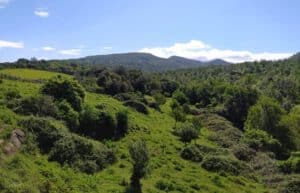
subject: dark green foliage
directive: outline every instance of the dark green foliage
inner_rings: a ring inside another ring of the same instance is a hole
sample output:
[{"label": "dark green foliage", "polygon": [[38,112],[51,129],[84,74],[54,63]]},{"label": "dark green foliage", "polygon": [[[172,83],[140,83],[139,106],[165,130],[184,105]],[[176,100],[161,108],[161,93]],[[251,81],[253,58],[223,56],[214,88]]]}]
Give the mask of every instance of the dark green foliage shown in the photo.
[{"label": "dark green foliage", "polygon": [[233,88],[227,88],[225,92],[225,105],[224,103],[225,109],[225,116],[238,127],[242,129],[245,119],[246,121],[247,114],[250,107],[250,106],[254,105],[257,99],[257,91],[253,89],[247,89],[235,87],[231,87]]},{"label": "dark green foliage", "polygon": [[98,76],[97,82],[98,86],[103,87],[106,93],[108,93],[114,95],[120,93],[124,93],[132,91],[132,85],[122,76],[114,72],[106,71],[108,70],[103,70]]},{"label": "dark green foliage", "polygon": [[281,143],[266,132],[262,130],[252,129],[246,129],[245,136],[244,134],[243,141],[251,147],[256,150],[267,151],[271,151],[279,155],[283,155],[287,153],[284,150],[282,147]]},{"label": "dark green foliage", "polygon": [[182,91],[178,90],[174,92],[172,96],[172,98],[176,100],[182,105],[188,102],[188,99]]},{"label": "dark green foliage", "polygon": [[181,141],[185,143],[188,143],[192,141],[193,140],[197,139],[199,135],[199,130],[196,129],[192,123],[186,122],[175,128],[174,133],[175,135],[179,136]]},{"label": "dark green foliage", "polygon": [[300,193],[300,181],[298,180],[292,180],[291,182],[287,183],[282,192],[283,193]]},{"label": "dark green foliage", "polygon": [[74,168],[78,168],[81,171],[87,173],[94,173],[104,168],[108,165],[113,163],[116,159],[115,155],[104,146],[97,145],[81,137],[76,136],[68,135],[57,141],[54,145],[50,152],[49,157],[50,160],[59,162],[61,164],[67,164]]},{"label": "dark green foliage", "polygon": [[59,102],[57,106],[58,106],[59,112],[59,118],[65,121],[68,127],[73,131],[77,131],[80,123],[79,122],[79,116],[78,112],[76,112],[66,100],[62,100],[64,101]]},{"label": "dark green foliage", "polygon": [[5,91],[5,96],[8,101],[14,99],[19,99],[21,96],[18,90],[10,90],[6,92]]},{"label": "dark green foliage", "polygon": [[239,144],[238,144],[233,147],[232,146],[232,151],[236,158],[243,161],[250,161],[254,156],[256,152],[251,148],[250,148],[246,145],[241,143]]},{"label": "dark green foliage", "polygon": [[130,101],[126,101],[123,103],[126,107],[127,106],[134,108],[135,110],[144,114],[149,114],[149,112],[147,108],[143,103],[136,101],[128,100]]},{"label": "dark green foliage", "polygon": [[205,157],[201,165],[203,168],[209,171],[218,172],[224,172],[229,173],[234,175],[238,175],[245,169],[243,165],[238,161],[227,157],[213,156],[208,156],[206,157]]},{"label": "dark green foliage", "polygon": [[183,159],[190,160],[194,162],[201,162],[203,158],[203,154],[202,153],[198,147],[194,145],[190,145],[186,147],[184,147],[184,148],[181,152],[181,156]]},{"label": "dark green foliage", "polygon": [[133,168],[133,172],[131,178],[131,191],[134,193],[141,193],[141,188],[140,179],[144,177],[147,173],[150,156],[149,158],[149,152],[146,144],[145,141],[139,140],[130,145],[129,148],[129,152],[132,160]]},{"label": "dark green foliage", "polygon": [[157,180],[155,187],[156,185],[156,188],[162,191],[167,192],[173,191],[177,188],[175,187],[176,185],[170,181],[166,179],[162,179],[158,181]]},{"label": "dark green foliage", "polygon": [[20,123],[23,127],[27,129],[27,131],[31,133],[36,137],[36,141],[38,145],[38,146],[43,153],[49,153],[52,148],[56,142],[64,137],[63,133],[60,129],[55,127],[48,119],[42,118],[37,118],[31,117],[31,118],[23,120]]},{"label": "dark green foliage", "polygon": [[48,119],[40,118],[31,118],[24,120],[20,123],[23,127],[27,129],[27,132],[33,135],[42,153],[49,153],[49,160],[58,162],[61,164],[67,164],[74,168],[87,173],[93,173],[102,169],[116,160],[114,153],[102,145],[94,143],[85,138],[80,137],[69,133],[62,128],[58,128],[51,123]]},{"label": "dark green foliage", "polygon": [[183,109],[180,105],[176,100],[173,100],[171,104],[171,108],[172,110],[171,114],[175,120],[175,127],[177,123],[178,122],[184,122],[186,119],[186,115],[183,110]]},{"label": "dark green foliage", "polygon": [[48,116],[57,117],[58,115],[58,109],[54,102],[52,97],[41,95],[43,96],[32,97],[28,97],[21,100],[18,106],[14,108],[14,111],[25,115],[31,115],[44,116]]},{"label": "dark green foliage", "polygon": [[261,129],[267,132],[272,135],[275,139],[279,140],[283,146],[283,148],[290,149],[294,149],[295,145],[292,138],[291,137],[291,132],[288,127],[285,127],[279,124],[282,118],[282,116],[286,114],[285,113],[283,109],[281,108],[277,102],[271,99],[266,97],[262,97],[257,103],[257,104],[250,109],[249,112],[246,123],[246,128],[253,129]]},{"label": "dark green foliage", "polygon": [[129,128],[128,117],[128,112],[126,111],[121,111],[116,114],[117,126],[116,136],[125,136],[127,133]]},{"label": "dark green foliage", "polygon": [[116,132],[117,124],[114,116],[107,112],[102,111],[90,106],[85,106],[79,116],[80,124],[79,128],[80,128],[79,132],[83,134],[91,137],[95,139],[109,139],[113,138],[116,134]]},{"label": "dark green foliage", "polygon": [[158,104],[158,105],[162,105],[166,103],[166,98],[163,94],[159,93],[155,93],[153,96],[155,100]]},{"label": "dark green foliage", "polygon": [[57,100],[67,100],[76,111],[80,111],[81,110],[85,95],[85,92],[83,88],[77,81],[69,79],[66,79],[58,76],[58,77],[51,79],[43,85],[42,89],[42,93],[45,94],[52,96]]},{"label": "dark green foliage", "polygon": [[166,79],[162,79],[164,80],[161,80],[161,88],[163,93],[167,96],[171,96],[176,89],[177,91],[177,89],[179,86],[177,82]]}]

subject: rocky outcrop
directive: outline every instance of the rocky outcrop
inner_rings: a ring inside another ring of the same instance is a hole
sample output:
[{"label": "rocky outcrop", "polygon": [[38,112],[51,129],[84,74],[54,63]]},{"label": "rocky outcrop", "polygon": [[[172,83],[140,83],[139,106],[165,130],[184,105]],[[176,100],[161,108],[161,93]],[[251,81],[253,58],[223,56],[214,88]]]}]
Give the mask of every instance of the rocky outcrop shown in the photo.
[{"label": "rocky outcrop", "polygon": [[25,134],[22,130],[18,129],[16,129],[12,131],[11,134],[9,141],[4,145],[3,152],[8,155],[11,155],[17,152],[20,148],[22,144],[23,143],[24,143],[26,138]]}]

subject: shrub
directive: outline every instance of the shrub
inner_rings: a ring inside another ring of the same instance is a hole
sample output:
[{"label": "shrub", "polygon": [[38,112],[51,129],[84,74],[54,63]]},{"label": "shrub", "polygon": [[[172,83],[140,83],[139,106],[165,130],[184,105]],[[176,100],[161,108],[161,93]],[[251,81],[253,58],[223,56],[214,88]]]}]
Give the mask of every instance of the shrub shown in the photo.
[{"label": "shrub", "polygon": [[20,113],[25,115],[29,115],[48,116],[57,117],[58,113],[58,109],[54,102],[52,97],[48,96],[39,96],[35,97],[29,97],[22,99],[19,105],[15,108],[15,112]]},{"label": "shrub", "polygon": [[166,103],[166,98],[163,94],[159,93],[154,94],[153,96],[155,100],[158,104],[158,105],[162,105]]},{"label": "shrub", "polygon": [[144,96],[143,101],[146,105],[150,107],[158,110],[159,109],[159,105],[153,97],[149,96]]},{"label": "shrub", "polygon": [[199,130],[196,129],[192,123],[186,122],[179,126],[180,127],[175,128],[174,133],[175,135],[179,136],[181,141],[185,143],[189,143],[190,142],[194,139],[197,139],[199,135]]},{"label": "shrub", "polygon": [[145,141],[139,140],[129,146],[129,152],[132,160],[133,168],[133,172],[131,178],[131,188],[132,192],[136,193],[141,192],[141,188],[140,179],[144,177],[146,174],[148,169],[149,159],[149,152],[146,144]]},{"label": "shrub", "polygon": [[181,151],[181,156],[183,159],[190,160],[196,162],[201,162],[203,158],[202,152],[201,152],[197,146],[193,145],[190,145],[186,147]]},{"label": "shrub", "polygon": [[95,139],[105,139],[105,138],[109,139],[113,138],[116,134],[116,126],[117,128],[115,117],[109,113],[107,112],[102,111],[90,106],[85,106],[83,110],[81,112],[79,116],[80,124],[80,128],[79,132],[91,137]]},{"label": "shrub", "polygon": [[113,152],[104,146],[99,143],[93,142],[85,138],[75,135],[68,133],[64,128],[58,128],[54,125],[48,120],[43,118],[30,118],[22,121],[20,123],[23,127],[27,129],[27,133],[35,139],[42,153],[49,153],[49,161],[56,161],[63,165],[67,164],[68,165],[83,172],[89,173],[93,173],[102,169],[111,163],[115,162],[116,158]]},{"label": "shrub", "polygon": [[238,161],[234,160],[230,158],[223,157],[217,156],[208,156],[206,157],[205,157],[201,165],[203,168],[209,171],[216,172],[226,172],[234,175],[238,175],[242,172],[243,168],[242,164]]},{"label": "shrub", "polygon": [[165,192],[174,191],[175,189],[175,185],[171,182],[166,179],[162,179],[158,181],[157,181],[155,185],[157,189],[161,190]]},{"label": "shrub", "polygon": [[256,152],[253,149],[248,147],[247,145],[243,144],[239,143],[241,144],[238,144],[234,146],[233,145],[232,151],[236,158],[243,161],[248,161],[252,159]]},{"label": "shrub", "polygon": [[18,90],[10,90],[6,92],[5,93],[6,98],[9,102],[9,100],[16,99],[20,98],[21,96]]},{"label": "shrub", "polygon": [[289,155],[289,151],[283,148],[278,140],[275,139],[266,132],[262,130],[254,129],[246,129],[245,135],[244,136],[242,140],[252,148],[256,150],[266,151],[270,151],[275,153],[276,154],[278,158],[284,157],[288,157]]},{"label": "shrub", "polygon": [[43,153],[48,153],[54,145],[54,143],[62,138],[63,138],[63,132],[59,129],[54,126],[50,121],[44,118],[37,118],[31,117],[31,118],[23,120],[20,123],[23,127],[27,129],[27,131],[33,134],[36,138],[38,146]]},{"label": "shrub", "polygon": [[123,135],[127,134],[129,126],[128,121],[128,112],[126,111],[121,111],[116,114],[117,125],[117,129],[116,134],[118,136],[125,136]]},{"label": "shrub", "polygon": [[182,91],[178,90],[177,90],[173,93],[172,98],[176,100],[182,105],[188,102],[188,98],[186,96]]},{"label": "shrub", "polygon": [[123,103],[126,107],[127,106],[134,108],[135,110],[144,114],[149,114],[149,112],[147,108],[143,103],[136,101],[128,100],[130,101],[126,101]]},{"label": "shrub", "polygon": [[300,181],[298,180],[294,180],[286,184],[282,192],[283,193],[299,193],[300,191],[299,192],[300,188]]},{"label": "shrub", "polygon": [[81,110],[83,101],[85,96],[85,92],[83,88],[77,81],[69,79],[63,78],[59,75],[58,77],[50,79],[43,85],[42,89],[42,93],[45,94],[52,96],[57,100],[67,100],[76,111],[80,111]]},{"label": "shrub", "polygon": [[73,131],[77,131],[79,126],[79,115],[71,106],[66,100],[62,100],[64,101],[59,102],[57,106],[58,106],[59,112],[59,117],[57,118],[60,118],[64,120],[69,128]]},{"label": "shrub", "polygon": [[94,173],[104,168],[109,164],[113,163],[116,159],[113,153],[109,150],[106,147],[94,144],[86,139],[76,136],[68,135],[61,139],[56,142],[53,147],[49,155],[50,160],[59,162],[61,164],[67,164],[74,168],[76,168],[83,172],[90,173]]}]

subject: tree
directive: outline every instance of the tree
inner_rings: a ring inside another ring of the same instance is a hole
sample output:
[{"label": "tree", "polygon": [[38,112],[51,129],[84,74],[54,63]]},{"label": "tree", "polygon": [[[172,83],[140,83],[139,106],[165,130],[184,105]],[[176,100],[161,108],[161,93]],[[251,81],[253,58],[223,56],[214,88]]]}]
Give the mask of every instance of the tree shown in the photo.
[{"label": "tree", "polygon": [[126,111],[121,111],[116,114],[117,125],[117,129],[116,133],[117,137],[122,136],[124,136],[128,131],[128,112]]},{"label": "tree", "polygon": [[255,103],[257,99],[257,94],[256,90],[244,88],[236,87],[230,87],[226,89],[225,94],[225,106],[224,104],[226,111],[225,116],[237,126],[237,127],[242,128],[245,120],[247,116],[247,113],[250,107],[255,104]]},{"label": "tree", "polygon": [[174,132],[179,136],[181,141],[185,143],[189,143],[193,140],[197,139],[199,135],[199,130],[195,128],[193,124],[191,123],[185,122],[187,123],[182,124],[181,127],[177,129],[178,130]]},{"label": "tree", "polygon": [[176,100],[172,102],[171,107],[172,111],[171,114],[175,120],[175,128],[177,124],[177,122],[184,122],[186,120],[186,116],[185,113],[184,113],[182,108]]},{"label": "tree", "polygon": [[83,88],[77,81],[70,79],[64,78],[60,76],[55,77],[49,80],[43,85],[42,89],[42,93],[45,94],[52,96],[57,100],[60,101],[65,99],[66,101],[70,103],[74,110],[79,111],[81,110],[85,95],[85,92]]},{"label": "tree", "polygon": [[[245,125],[246,129],[258,129],[266,131],[269,134],[276,139],[279,140],[282,145],[282,150],[277,153],[284,152],[289,152],[287,151],[294,148],[293,138],[292,140],[290,128],[282,124],[282,120],[286,113],[280,106],[277,101],[268,97],[261,97],[257,103],[252,107],[250,108]],[[283,158],[287,157],[288,153],[284,155],[278,155]]]},{"label": "tree", "polygon": [[129,146],[129,152],[132,160],[133,168],[133,172],[131,178],[131,185],[130,189],[132,193],[140,193],[142,192],[141,188],[140,179],[144,177],[146,175],[148,167],[149,161],[149,152],[145,141],[140,140],[133,143]]}]

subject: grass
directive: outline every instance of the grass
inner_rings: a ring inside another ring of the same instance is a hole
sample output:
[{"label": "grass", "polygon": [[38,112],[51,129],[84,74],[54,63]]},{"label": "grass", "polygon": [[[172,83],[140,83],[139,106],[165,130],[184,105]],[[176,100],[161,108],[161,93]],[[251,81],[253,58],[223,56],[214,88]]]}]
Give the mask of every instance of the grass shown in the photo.
[{"label": "grass", "polygon": [[[136,125],[135,130],[130,132],[127,136],[120,140],[114,142],[108,141],[104,142],[115,150],[118,160],[115,164],[94,175],[87,175],[82,173],[78,173],[66,167],[62,167],[55,163],[47,161],[47,157],[39,154],[33,156],[22,153],[18,153],[16,157],[0,159],[0,186],[1,180],[14,190],[18,190],[19,187],[27,188],[29,192],[33,192],[41,187],[50,187],[50,192],[70,192],[74,193],[83,192],[95,192],[99,193],[120,192],[124,192],[125,188],[124,183],[129,182],[131,173],[131,166],[130,159],[127,147],[132,142],[141,138],[147,142],[151,155],[150,168],[149,173],[146,178],[142,180],[143,188],[143,192],[151,193],[168,192],[185,192],[189,193],[204,192],[218,193],[227,192],[243,192],[247,193],[272,192],[272,190],[268,190],[264,185],[247,178],[231,176],[222,176],[218,174],[209,172],[201,168],[200,163],[194,163],[181,159],[180,152],[184,145],[177,137],[172,134],[172,129],[174,122],[170,115],[170,100],[161,107],[162,113],[151,109],[149,115],[144,115],[122,105],[122,103],[107,95],[102,95],[88,92],[85,101],[88,105],[104,105],[107,110],[113,112],[126,109],[129,113],[129,119],[131,126]],[[0,87],[1,90],[17,89],[23,95],[35,95],[39,92],[40,84],[8,80],[4,80]],[[44,79],[52,77],[57,73],[24,69],[8,69],[0,72],[10,72],[10,75],[17,76],[23,79]],[[209,133],[207,129],[203,129],[197,143],[212,146],[217,146],[206,138]],[[161,190],[157,187],[168,187],[171,191]]]},{"label": "grass", "polygon": [[16,69],[6,69],[0,70],[0,74],[8,75],[14,77],[20,78],[26,80],[45,80],[49,79],[58,75],[68,78],[72,77],[70,76],[65,74],[52,72],[39,70],[29,69],[18,68]]}]

